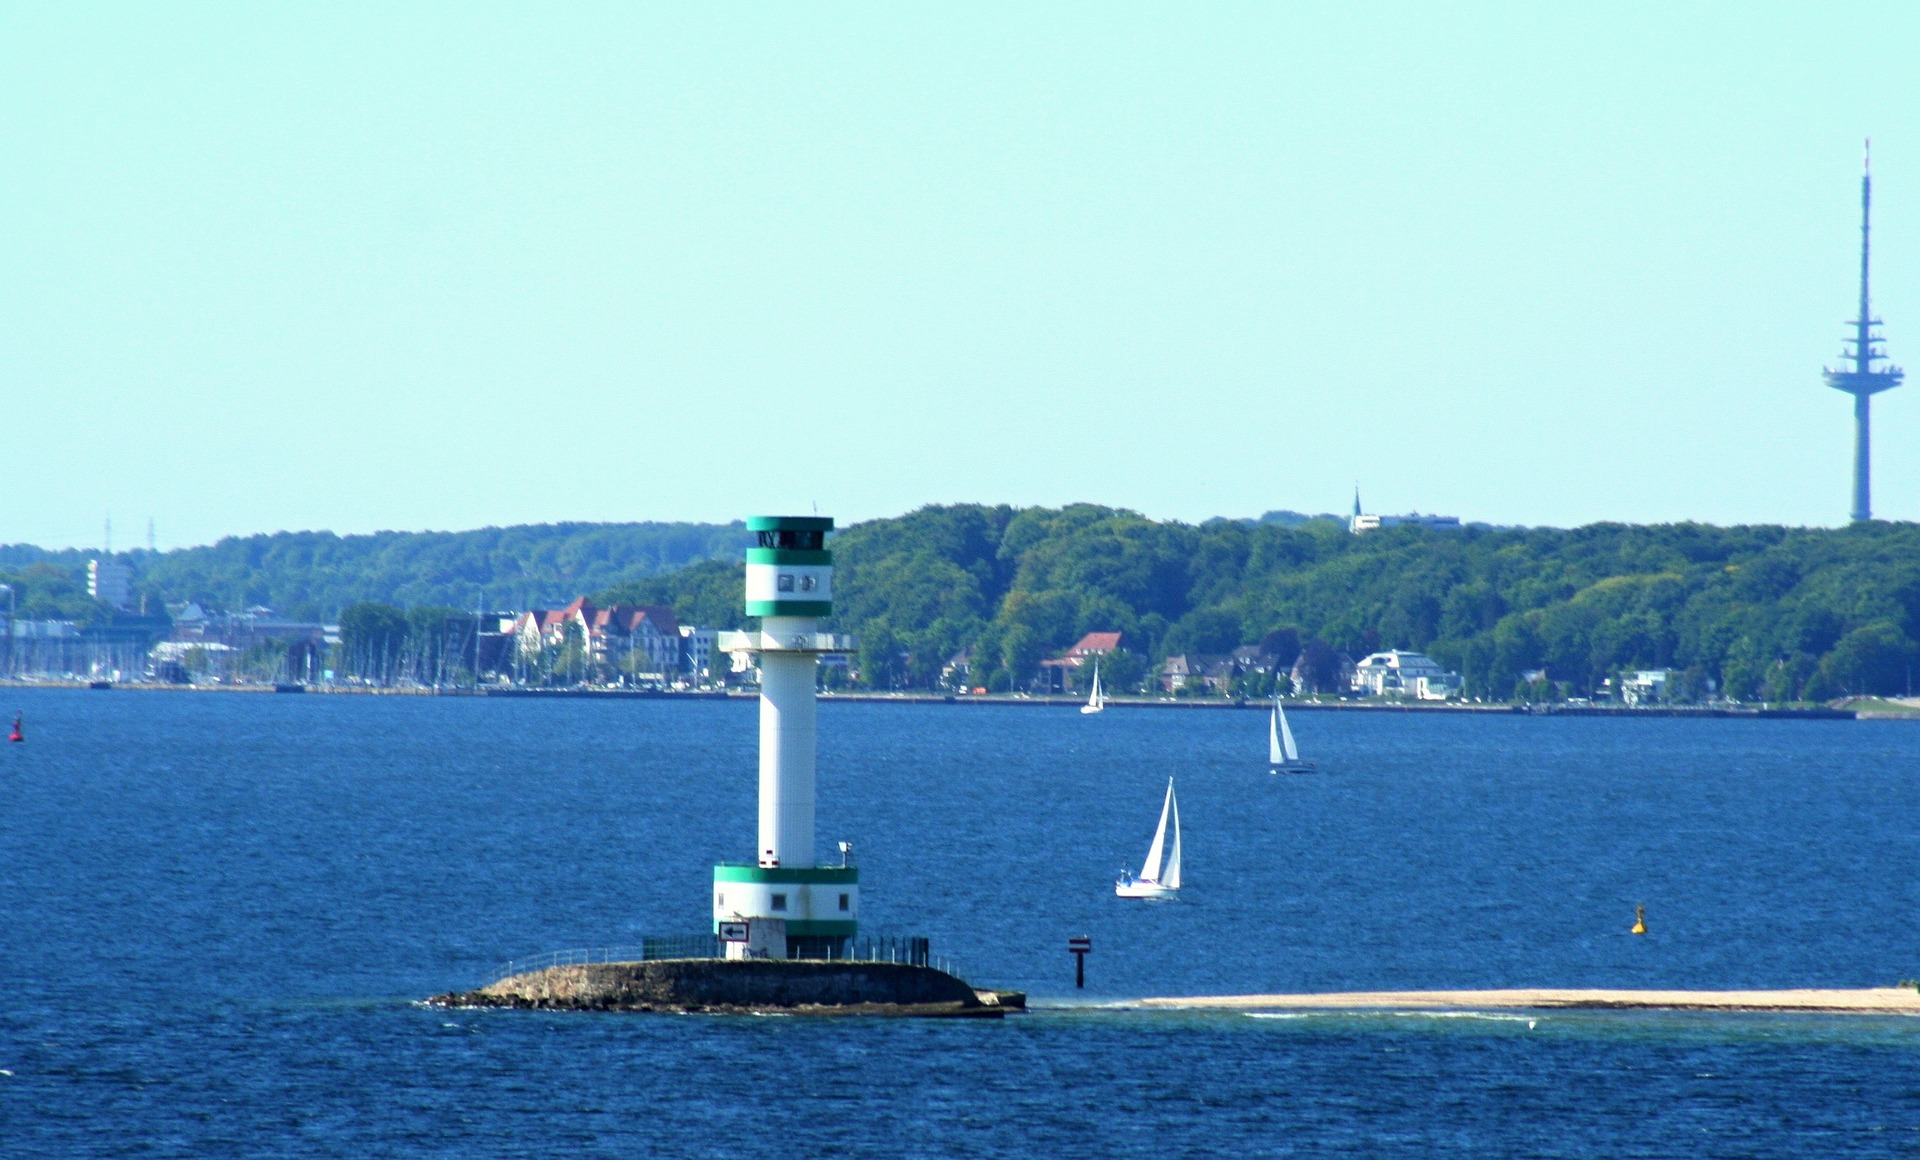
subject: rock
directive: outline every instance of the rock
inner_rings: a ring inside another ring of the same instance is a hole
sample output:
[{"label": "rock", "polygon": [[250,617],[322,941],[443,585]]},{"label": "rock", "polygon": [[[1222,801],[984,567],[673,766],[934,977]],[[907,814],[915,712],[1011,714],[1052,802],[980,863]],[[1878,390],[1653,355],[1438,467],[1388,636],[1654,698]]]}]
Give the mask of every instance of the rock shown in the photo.
[{"label": "rock", "polygon": [[440,1006],[605,1011],[738,1012],[773,1011],[820,1014],[873,1014],[998,1018],[1010,1007],[1024,1006],[1024,995],[1017,992],[978,992],[958,978],[933,968],[894,963],[787,960],[684,959],[558,966],[510,977],[476,991],[446,993],[428,1001]]}]

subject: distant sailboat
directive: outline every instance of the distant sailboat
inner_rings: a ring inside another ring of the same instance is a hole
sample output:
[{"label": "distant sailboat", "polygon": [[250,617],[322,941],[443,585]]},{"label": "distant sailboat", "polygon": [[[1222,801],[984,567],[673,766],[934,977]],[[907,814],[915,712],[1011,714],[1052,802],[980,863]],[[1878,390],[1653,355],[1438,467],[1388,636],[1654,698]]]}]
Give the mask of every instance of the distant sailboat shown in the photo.
[{"label": "distant sailboat", "polygon": [[[1172,778],[1170,777],[1161,815],[1141,874],[1137,877],[1126,871],[1115,885],[1116,895],[1123,898],[1169,899],[1181,888],[1182,872],[1182,856],[1180,822]],[[1172,841],[1163,872],[1162,861],[1170,817],[1172,822]]]},{"label": "distant sailboat", "polygon": [[1096,667],[1089,700],[1079,711],[1083,714],[1092,714],[1102,712],[1105,707],[1105,696],[1102,690],[1099,668],[1096,660]]},{"label": "distant sailboat", "polygon": [[1312,772],[1318,769],[1315,763],[1302,760],[1278,698],[1276,697],[1270,719],[1269,742],[1269,764],[1274,767],[1270,772]]}]

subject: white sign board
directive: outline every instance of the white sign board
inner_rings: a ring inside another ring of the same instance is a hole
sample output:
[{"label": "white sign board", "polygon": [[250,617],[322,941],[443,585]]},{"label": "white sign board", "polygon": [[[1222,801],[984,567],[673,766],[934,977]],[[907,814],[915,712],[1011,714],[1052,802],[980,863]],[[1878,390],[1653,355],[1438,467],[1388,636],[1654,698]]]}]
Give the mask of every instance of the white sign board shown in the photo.
[{"label": "white sign board", "polygon": [[750,924],[745,921],[723,921],[718,924],[718,936],[721,942],[736,943],[745,943],[749,941]]}]

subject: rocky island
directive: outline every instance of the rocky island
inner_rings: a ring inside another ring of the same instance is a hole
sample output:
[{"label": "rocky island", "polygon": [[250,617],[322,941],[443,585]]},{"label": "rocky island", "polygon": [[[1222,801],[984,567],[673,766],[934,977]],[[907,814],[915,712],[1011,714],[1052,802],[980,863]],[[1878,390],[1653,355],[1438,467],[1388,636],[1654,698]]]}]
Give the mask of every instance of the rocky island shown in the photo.
[{"label": "rocky island", "polygon": [[884,962],[838,962],[786,959],[666,959],[642,961],[559,965],[513,975],[476,990],[435,995],[428,1002],[445,1007],[592,1011],[840,1014],[998,1018],[1008,1010],[1024,1008],[1024,993],[976,990],[961,979],[933,967]]}]

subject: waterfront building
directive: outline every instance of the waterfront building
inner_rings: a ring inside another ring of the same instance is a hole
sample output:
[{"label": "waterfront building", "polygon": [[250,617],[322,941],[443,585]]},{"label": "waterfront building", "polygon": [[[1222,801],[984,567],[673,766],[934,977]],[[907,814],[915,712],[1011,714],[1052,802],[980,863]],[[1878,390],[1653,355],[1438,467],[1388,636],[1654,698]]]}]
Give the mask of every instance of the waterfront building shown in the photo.
[{"label": "waterfront building", "polygon": [[257,605],[236,613],[209,612],[198,602],[190,602],[168,606],[171,619],[165,640],[190,644],[215,643],[240,651],[266,643],[308,643],[317,650],[326,644],[337,642],[339,630],[322,622],[288,619],[269,607]]},{"label": "waterfront building", "polygon": [[1459,674],[1447,670],[1422,653],[1397,650],[1372,653],[1354,666],[1350,687],[1356,691],[1376,696],[1398,695],[1430,700],[1442,700],[1459,693],[1461,685]]},{"label": "waterfront building", "polygon": [[1124,647],[1124,633],[1107,631],[1087,633],[1061,656],[1041,661],[1038,682],[1046,693],[1066,692],[1069,670],[1080,668],[1106,654]]},{"label": "waterfront building", "polygon": [[682,637],[674,612],[669,607],[618,605],[602,609],[583,596],[558,609],[535,609],[520,613],[513,630],[522,658],[537,658],[543,649],[564,649],[572,640],[585,650],[583,660],[594,666],[621,669],[662,679],[680,670]]},{"label": "waterfront building", "polygon": [[1628,706],[1657,703],[1666,700],[1669,681],[1672,674],[1669,670],[1640,670],[1624,676],[1620,684],[1620,698]]},{"label": "waterfront building", "polygon": [[1097,657],[1124,647],[1124,634],[1120,632],[1089,632],[1069,648],[1062,659],[1074,667],[1078,667]]},{"label": "waterfront building", "polygon": [[1164,691],[1171,694],[1186,689],[1203,689],[1220,694],[1230,693],[1233,679],[1239,672],[1234,656],[1226,655],[1196,654],[1177,654],[1166,658],[1161,667],[1160,683]]},{"label": "waterfront building", "polygon": [[717,633],[714,629],[682,625],[678,629],[681,637],[681,659],[690,676],[715,681],[723,680],[731,666],[728,658],[718,650],[716,642]]},{"label": "waterfront building", "polygon": [[1312,668],[1311,648],[1303,648],[1287,675],[1295,696],[1318,692],[1332,692],[1352,688],[1356,667],[1351,657],[1344,653],[1335,653],[1336,677],[1331,685],[1317,685]]}]

